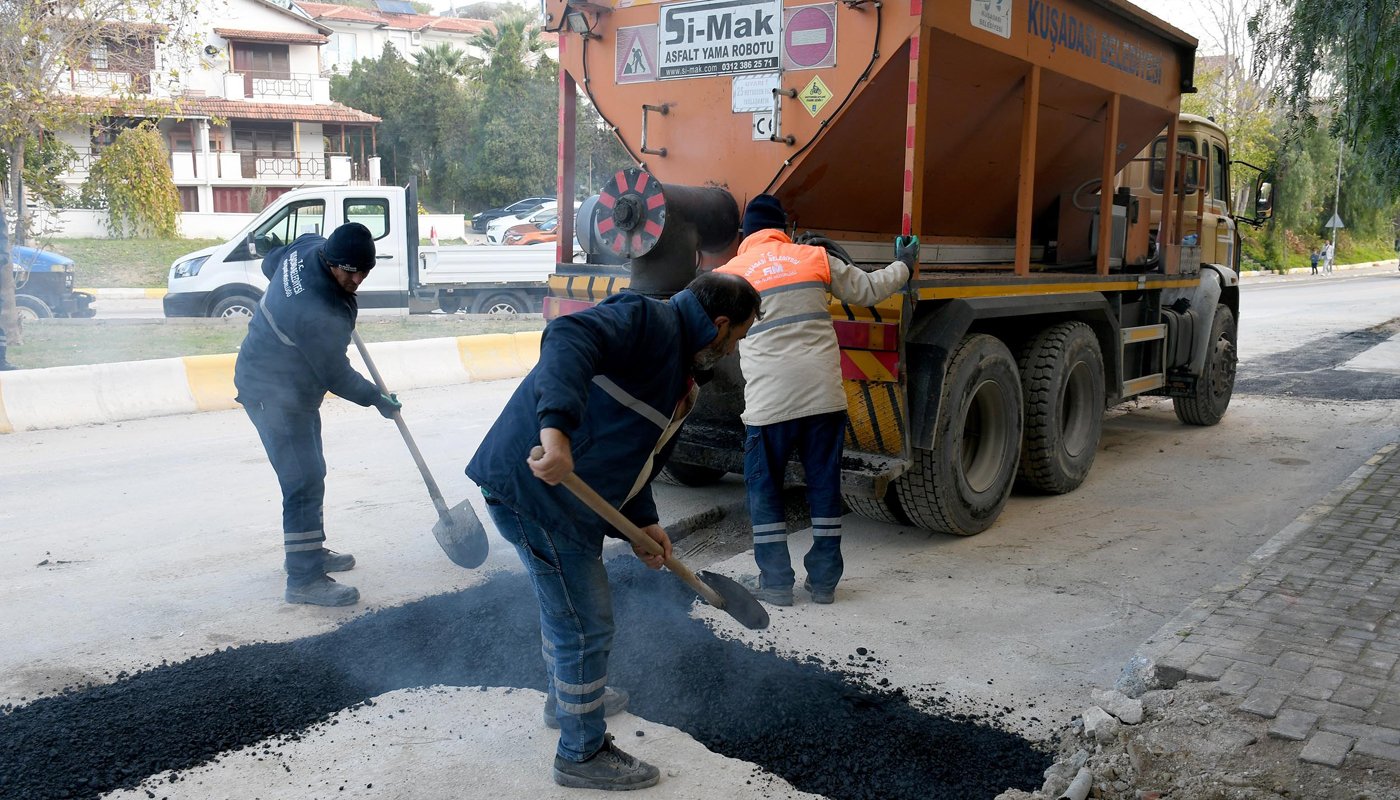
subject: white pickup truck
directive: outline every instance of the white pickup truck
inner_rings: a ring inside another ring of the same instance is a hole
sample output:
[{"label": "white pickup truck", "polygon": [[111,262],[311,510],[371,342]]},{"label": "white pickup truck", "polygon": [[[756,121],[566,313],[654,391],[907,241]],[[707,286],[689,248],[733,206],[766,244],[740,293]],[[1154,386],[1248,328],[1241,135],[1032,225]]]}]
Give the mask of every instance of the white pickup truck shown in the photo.
[{"label": "white pickup truck", "polygon": [[163,309],[166,317],[249,317],[268,284],[260,269],[263,255],[307,232],[327,234],[346,221],[364,223],[375,236],[378,264],[357,292],[360,308],[406,308],[411,313],[426,313],[435,309],[504,315],[538,312],[555,264],[556,248],[551,246],[420,246],[418,225],[416,193],[412,187],[380,186],[303,188],[282,194],[237,235],[225,243],[181,256],[171,266]]}]

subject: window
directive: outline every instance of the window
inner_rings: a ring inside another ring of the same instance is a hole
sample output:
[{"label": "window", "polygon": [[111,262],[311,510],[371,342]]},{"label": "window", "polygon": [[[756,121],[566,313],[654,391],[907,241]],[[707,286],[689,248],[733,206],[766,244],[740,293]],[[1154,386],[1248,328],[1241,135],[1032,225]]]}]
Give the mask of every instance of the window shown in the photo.
[{"label": "window", "polygon": [[[1152,191],[1156,193],[1162,193],[1165,180],[1165,137],[1156,140],[1153,144],[1150,183]],[[1188,194],[1194,193],[1195,189],[1199,184],[1199,176],[1198,161],[1188,161],[1185,171],[1185,184]],[[1188,137],[1178,137],[1178,152],[1193,154],[1197,154],[1197,146],[1195,140]],[[1182,175],[1178,174],[1178,181],[1182,181]]]},{"label": "window", "polygon": [[1210,177],[1212,199],[1224,203],[1228,203],[1228,168],[1225,150],[1213,142],[1210,149],[1212,154]]},{"label": "window", "polygon": [[291,242],[301,235],[307,233],[323,233],[325,210],[322,200],[309,200],[287,206],[256,229],[252,235],[259,256],[263,256],[275,248]]},{"label": "window", "polygon": [[353,34],[337,33],[331,35],[330,44],[334,63],[347,68],[357,60],[357,37]]},{"label": "window", "polygon": [[346,222],[358,222],[364,225],[369,229],[375,240],[383,239],[389,232],[389,205],[386,199],[379,198],[363,199],[347,199],[344,204],[344,213]]},{"label": "window", "polygon": [[109,51],[106,43],[100,43],[93,46],[89,53],[89,63],[92,69],[97,70],[107,70],[109,67]]}]

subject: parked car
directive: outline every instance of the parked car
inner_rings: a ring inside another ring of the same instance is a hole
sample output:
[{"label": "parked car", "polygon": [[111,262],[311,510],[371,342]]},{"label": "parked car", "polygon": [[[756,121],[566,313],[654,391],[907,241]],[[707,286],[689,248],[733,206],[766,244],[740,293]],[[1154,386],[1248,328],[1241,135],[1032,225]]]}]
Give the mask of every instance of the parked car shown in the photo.
[{"label": "parked car", "polygon": [[478,233],[486,233],[491,222],[503,216],[513,216],[526,215],[542,207],[545,203],[554,201],[553,197],[538,196],[523,199],[504,207],[499,207],[486,210],[474,215],[471,219],[472,230]]},{"label": "parked car", "polygon": [[93,307],[94,295],[73,290],[76,280],[75,263],[71,258],[42,249],[25,246],[11,246],[11,265],[15,278],[17,311],[22,321],[54,317],[86,318],[95,316],[96,311]]},{"label": "parked car", "polygon": [[537,219],[520,224],[507,229],[504,234],[502,243],[506,245],[528,245],[546,243],[554,243],[557,239],[557,231],[559,222],[557,209]]},{"label": "parked car", "polygon": [[534,224],[548,216],[553,215],[557,216],[557,202],[549,201],[541,207],[527,214],[500,217],[492,222],[487,228],[487,244],[503,244],[505,232],[509,229],[522,224]]}]

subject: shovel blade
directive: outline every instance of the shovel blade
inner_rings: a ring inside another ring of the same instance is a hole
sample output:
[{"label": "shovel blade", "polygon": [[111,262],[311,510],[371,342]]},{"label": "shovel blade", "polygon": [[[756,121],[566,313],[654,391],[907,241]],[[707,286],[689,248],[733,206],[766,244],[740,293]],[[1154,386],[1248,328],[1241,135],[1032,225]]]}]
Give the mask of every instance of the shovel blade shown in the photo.
[{"label": "shovel blade", "polygon": [[483,526],[468,501],[463,501],[447,511],[446,517],[440,517],[432,531],[439,545],[450,560],[458,566],[469,569],[478,567],[485,561],[489,552],[489,543]]},{"label": "shovel blade", "polygon": [[750,591],[737,582],[723,575],[708,571],[701,571],[695,575],[723,599],[723,605],[719,607],[748,629],[759,630],[767,628],[770,622],[768,613]]}]

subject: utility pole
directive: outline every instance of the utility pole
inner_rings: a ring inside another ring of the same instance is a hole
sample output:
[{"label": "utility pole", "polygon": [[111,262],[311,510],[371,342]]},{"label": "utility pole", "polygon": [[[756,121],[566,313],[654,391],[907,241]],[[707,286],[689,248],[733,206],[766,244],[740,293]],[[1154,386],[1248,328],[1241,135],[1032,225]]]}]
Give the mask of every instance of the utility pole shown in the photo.
[{"label": "utility pole", "polygon": [[[1335,189],[1334,198],[1334,210],[1333,221],[1340,223],[1339,206],[1340,191],[1343,157],[1345,146],[1345,140],[1339,138],[1339,152],[1337,164]],[[1331,228],[1331,249],[1335,259],[1337,233],[1339,225],[1333,225]]]}]

